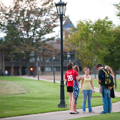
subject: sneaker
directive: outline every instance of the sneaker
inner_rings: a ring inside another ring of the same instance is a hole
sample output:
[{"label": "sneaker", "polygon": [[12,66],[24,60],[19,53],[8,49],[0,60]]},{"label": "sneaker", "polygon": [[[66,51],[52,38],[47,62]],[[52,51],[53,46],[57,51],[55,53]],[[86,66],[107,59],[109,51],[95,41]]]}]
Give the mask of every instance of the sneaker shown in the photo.
[{"label": "sneaker", "polygon": [[106,114],[103,110],[100,114]]}]

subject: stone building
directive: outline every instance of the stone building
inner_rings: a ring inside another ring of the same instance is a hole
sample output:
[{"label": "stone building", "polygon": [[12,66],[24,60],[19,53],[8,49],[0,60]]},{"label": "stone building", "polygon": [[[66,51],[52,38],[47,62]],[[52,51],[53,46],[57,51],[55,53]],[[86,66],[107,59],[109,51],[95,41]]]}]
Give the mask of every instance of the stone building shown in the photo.
[{"label": "stone building", "polygon": [[[40,74],[53,74],[53,68],[56,72],[56,74],[60,74],[60,56],[59,54],[55,56],[55,59],[53,59],[53,56],[49,56],[48,58],[44,59],[41,57],[38,62],[37,59],[32,58],[31,60],[30,58],[30,75],[34,75],[39,73]],[[19,59],[15,59],[14,56],[11,56],[7,55],[7,56],[0,52],[0,75],[4,75],[5,70],[6,70],[8,71],[8,75],[25,75],[27,74],[27,70],[26,61],[24,59],[20,60]],[[75,64],[79,65],[81,71],[80,61],[79,63],[77,60],[74,52],[65,52],[63,53],[64,57],[63,70],[66,71],[67,69],[67,63],[69,62],[73,62]],[[69,31],[73,26],[74,28],[74,26],[69,18],[67,18],[67,19],[63,25],[63,36],[65,32],[65,31]],[[58,38],[56,41],[52,42],[52,44],[55,48],[60,50],[60,43]]]}]

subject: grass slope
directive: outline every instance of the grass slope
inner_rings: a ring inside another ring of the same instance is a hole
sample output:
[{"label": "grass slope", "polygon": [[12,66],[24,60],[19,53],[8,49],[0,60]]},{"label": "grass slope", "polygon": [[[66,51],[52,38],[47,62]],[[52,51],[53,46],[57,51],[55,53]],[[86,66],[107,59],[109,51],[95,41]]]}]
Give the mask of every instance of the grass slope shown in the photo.
[{"label": "grass slope", "polygon": [[[58,105],[60,101],[60,84],[56,83],[48,82],[39,80],[39,81],[17,77],[0,77],[0,89],[2,86],[1,82],[2,83],[10,83],[9,87],[4,90],[5,92],[5,90],[9,91],[11,85],[13,87],[17,85],[18,86],[20,86],[13,89],[12,93],[10,92],[9,94],[7,91],[7,95],[0,95],[0,118],[4,117],[13,116],[23,115],[48,112],[54,111],[69,110],[69,99],[68,95],[66,91],[66,86],[65,89],[65,101],[67,105],[67,108],[58,108]],[[101,93],[94,93],[92,99],[92,106],[95,106],[102,105]],[[82,106],[82,95],[81,92],[78,101],[78,108],[81,108]],[[111,101],[115,102],[120,100],[120,98],[116,98]],[[14,92],[19,91],[18,95]],[[22,90],[20,89],[18,88],[22,88]],[[25,93],[27,94],[22,94]],[[23,91],[24,89],[24,93]]]}]

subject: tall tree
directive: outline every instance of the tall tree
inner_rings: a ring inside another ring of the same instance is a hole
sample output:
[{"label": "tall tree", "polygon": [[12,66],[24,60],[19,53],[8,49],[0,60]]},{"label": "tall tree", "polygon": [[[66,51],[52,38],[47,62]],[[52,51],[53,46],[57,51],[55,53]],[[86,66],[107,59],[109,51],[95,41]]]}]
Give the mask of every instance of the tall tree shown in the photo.
[{"label": "tall tree", "polygon": [[117,88],[116,76],[116,72],[120,67],[120,63],[119,65],[120,61],[120,51],[119,53],[120,49],[120,27],[118,27],[112,30],[112,31],[115,37],[115,38],[114,42],[113,42],[109,44],[108,45],[106,48],[107,54],[104,54],[102,58],[103,63],[110,66],[114,71],[115,75],[115,88]]},{"label": "tall tree", "polygon": [[57,14],[54,10],[54,7],[53,0],[13,0],[13,4],[7,8],[1,4],[1,14],[0,18],[2,22],[0,24],[0,29],[4,30],[4,31],[6,34],[5,41],[9,44],[12,49],[10,52],[10,54],[22,54],[27,61],[27,74],[29,74],[29,61],[32,56],[30,55],[34,53],[34,57],[36,57],[38,52],[39,52],[40,56],[53,53],[52,52],[52,48],[51,45],[47,44],[48,41],[54,39],[54,37],[50,38],[48,38],[44,37],[48,34],[52,33],[54,28],[57,26]]},{"label": "tall tree", "polygon": [[113,35],[110,30],[111,29],[113,25],[111,21],[109,21],[107,17],[106,18],[102,20],[100,19],[93,23],[91,20],[79,21],[78,25],[77,23],[77,28],[75,28],[70,34],[70,38],[68,35],[66,38],[65,43],[69,48],[71,50],[75,49],[78,58],[80,61],[83,67],[87,66],[91,69],[94,65],[95,64],[94,60],[96,57],[99,58],[101,57],[101,54],[103,54],[105,49],[105,46],[109,43],[113,41],[114,41],[114,39]]}]

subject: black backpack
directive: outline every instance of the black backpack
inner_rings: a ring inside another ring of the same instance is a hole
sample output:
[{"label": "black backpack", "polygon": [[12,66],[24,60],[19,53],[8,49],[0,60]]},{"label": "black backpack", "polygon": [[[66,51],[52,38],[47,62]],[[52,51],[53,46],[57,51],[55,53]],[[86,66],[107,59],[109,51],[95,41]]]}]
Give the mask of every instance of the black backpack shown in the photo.
[{"label": "black backpack", "polygon": [[114,83],[113,78],[109,72],[103,69],[102,70],[104,71],[105,75],[105,86],[108,86],[106,87],[110,86],[110,87],[114,85]]}]

